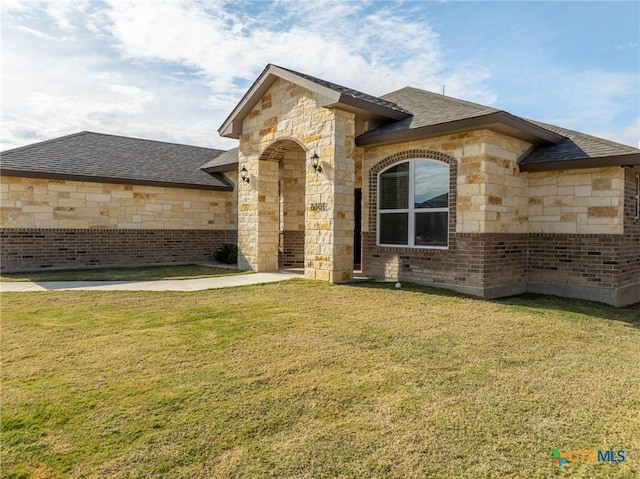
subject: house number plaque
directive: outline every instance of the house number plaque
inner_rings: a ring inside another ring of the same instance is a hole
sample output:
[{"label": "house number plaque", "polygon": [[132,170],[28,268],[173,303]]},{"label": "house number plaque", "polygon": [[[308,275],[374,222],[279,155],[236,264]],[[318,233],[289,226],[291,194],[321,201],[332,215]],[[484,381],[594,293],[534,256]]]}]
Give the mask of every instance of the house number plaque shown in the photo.
[{"label": "house number plaque", "polygon": [[321,203],[311,203],[310,206],[310,210],[313,211],[326,211],[327,209],[327,204],[323,202],[319,202]]}]

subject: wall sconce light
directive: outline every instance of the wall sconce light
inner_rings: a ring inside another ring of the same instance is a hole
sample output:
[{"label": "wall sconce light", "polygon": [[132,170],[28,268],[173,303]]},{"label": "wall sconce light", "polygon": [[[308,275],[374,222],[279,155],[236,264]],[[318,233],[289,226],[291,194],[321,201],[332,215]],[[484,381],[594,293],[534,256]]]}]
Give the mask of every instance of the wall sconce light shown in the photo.
[{"label": "wall sconce light", "polygon": [[311,159],[311,166],[315,169],[316,173],[320,173],[322,172],[322,168],[319,162],[320,159],[316,152],[314,152],[310,159]]},{"label": "wall sconce light", "polygon": [[243,166],[240,172],[240,175],[243,182],[250,183],[250,179],[248,175],[248,170]]}]

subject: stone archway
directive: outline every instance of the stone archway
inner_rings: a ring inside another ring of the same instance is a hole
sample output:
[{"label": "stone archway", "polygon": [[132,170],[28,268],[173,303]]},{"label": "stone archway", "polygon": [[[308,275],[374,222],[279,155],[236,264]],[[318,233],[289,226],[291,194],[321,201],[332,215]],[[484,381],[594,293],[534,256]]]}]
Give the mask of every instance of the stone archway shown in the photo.
[{"label": "stone archway", "polygon": [[[260,142],[254,142],[248,133],[241,136],[239,152],[239,171],[244,171],[247,180],[238,183],[238,267],[259,272],[275,271],[281,267],[304,267],[305,277],[333,282],[349,281],[353,276],[354,204],[353,114],[332,110],[333,120],[324,124],[323,134],[305,136],[305,144],[289,135],[276,138],[272,130],[260,130]],[[311,167],[309,160],[311,155],[318,155],[318,168]],[[336,138],[342,138],[338,145]]]},{"label": "stone archway", "polygon": [[[306,150],[293,139],[281,139],[271,144],[260,156],[260,161],[274,162],[278,163],[278,178],[277,193],[278,209],[277,213],[278,233],[277,262],[278,268],[305,268],[305,214]],[[271,182],[267,187],[272,188]]]},{"label": "stone archway", "polygon": [[305,268],[305,231],[306,179],[306,150],[296,139],[284,138],[273,142],[258,156],[253,168],[257,174],[250,185],[242,185],[243,188],[248,188],[254,192],[253,201],[245,206],[241,205],[239,213],[248,224],[253,240],[240,244],[242,252],[250,261],[249,266],[256,271],[275,271],[281,268]]}]

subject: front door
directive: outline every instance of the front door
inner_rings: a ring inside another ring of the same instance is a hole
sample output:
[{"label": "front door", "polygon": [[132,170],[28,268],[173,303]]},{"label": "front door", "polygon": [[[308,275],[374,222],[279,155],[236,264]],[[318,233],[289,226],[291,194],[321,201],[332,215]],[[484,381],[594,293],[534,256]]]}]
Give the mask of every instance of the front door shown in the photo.
[{"label": "front door", "polygon": [[355,197],[354,200],[354,242],[353,246],[354,256],[354,269],[360,269],[361,263],[361,235],[362,213],[362,190],[358,188],[354,190]]}]

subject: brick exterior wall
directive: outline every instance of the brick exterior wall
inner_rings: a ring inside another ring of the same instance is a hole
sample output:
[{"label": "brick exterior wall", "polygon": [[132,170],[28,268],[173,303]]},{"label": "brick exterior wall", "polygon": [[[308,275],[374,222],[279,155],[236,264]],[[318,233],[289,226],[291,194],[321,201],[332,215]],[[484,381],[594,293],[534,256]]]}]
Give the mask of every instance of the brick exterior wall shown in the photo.
[{"label": "brick exterior wall", "polygon": [[363,237],[363,272],[369,276],[403,280],[419,283],[429,283],[487,297],[524,292],[524,287],[526,280],[527,234],[473,233],[455,233],[448,250],[433,249],[377,247],[375,232],[364,232]]},{"label": "brick exterior wall", "polygon": [[637,182],[636,175],[640,175],[640,165],[633,168],[625,168],[624,211],[624,248],[619,257],[618,274],[619,285],[625,288],[625,295],[621,302],[626,303],[640,302],[640,219],[636,214],[636,204]]},{"label": "brick exterior wall", "polygon": [[[437,285],[490,298],[531,291],[603,301],[611,304],[622,305],[640,301],[640,220],[635,218],[636,175],[640,168],[627,168],[623,175],[619,169],[614,169],[569,175],[574,183],[580,181],[590,183],[589,192],[595,188],[596,200],[615,202],[618,177],[624,176],[624,234],[619,234],[613,221],[598,220],[610,233],[598,234],[554,232],[490,233],[468,233],[458,224],[462,219],[456,212],[456,205],[460,206],[458,171],[460,167],[455,158],[441,152],[414,148],[390,155],[371,166],[368,181],[368,231],[363,231],[363,272],[370,276]],[[387,167],[404,160],[413,158],[431,158],[450,164],[449,223],[449,248],[442,250],[436,249],[376,246],[378,173]],[[567,183],[556,175],[552,181]],[[544,181],[551,181],[547,172]],[[611,190],[597,190],[602,186]],[[592,197],[584,201],[595,201]],[[609,196],[596,196],[601,193]]]},{"label": "brick exterior wall", "polygon": [[234,230],[177,230],[91,229],[4,228],[0,232],[0,259],[2,271],[22,271],[52,268],[76,268],[100,266],[121,266],[197,262],[211,261],[216,248],[223,243],[236,243],[238,233]]},{"label": "brick exterior wall", "polygon": [[540,234],[457,233],[452,246],[446,250],[382,247],[376,246],[375,232],[365,232],[363,236],[363,266],[365,274],[376,277],[436,285],[489,298],[531,291],[602,301],[618,305],[631,304],[640,301],[640,235],[614,235]]},{"label": "brick exterior wall", "polygon": [[640,167],[624,168],[624,202],[623,206],[624,224],[624,234],[529,234],[529,260],[528,282],[532,285],[532,289],[539,292],[553,292],[560,295],[568,294],[587,299],[603,300],[610,303],[620,305],[640,302],[640,220],[636,218],[635,205],[636,183],[635,175],[640,173]]},{"label": "brick exterior wall", "polygon": [[286,230],[281,233],[281,237],[279,255],[279,267],[288,267],[303,268],[305,264],[304,260],[305,246],[305,231],[296,231]]},{"label": "brick exterior wall", "polygon": [[605,288],[613,288],[619,285],[620,259],[625,243],[623,235],[591,235],[569,234],[529,234],[529,263],[528,280],[533,283],[551,283],[555,284]]}]

